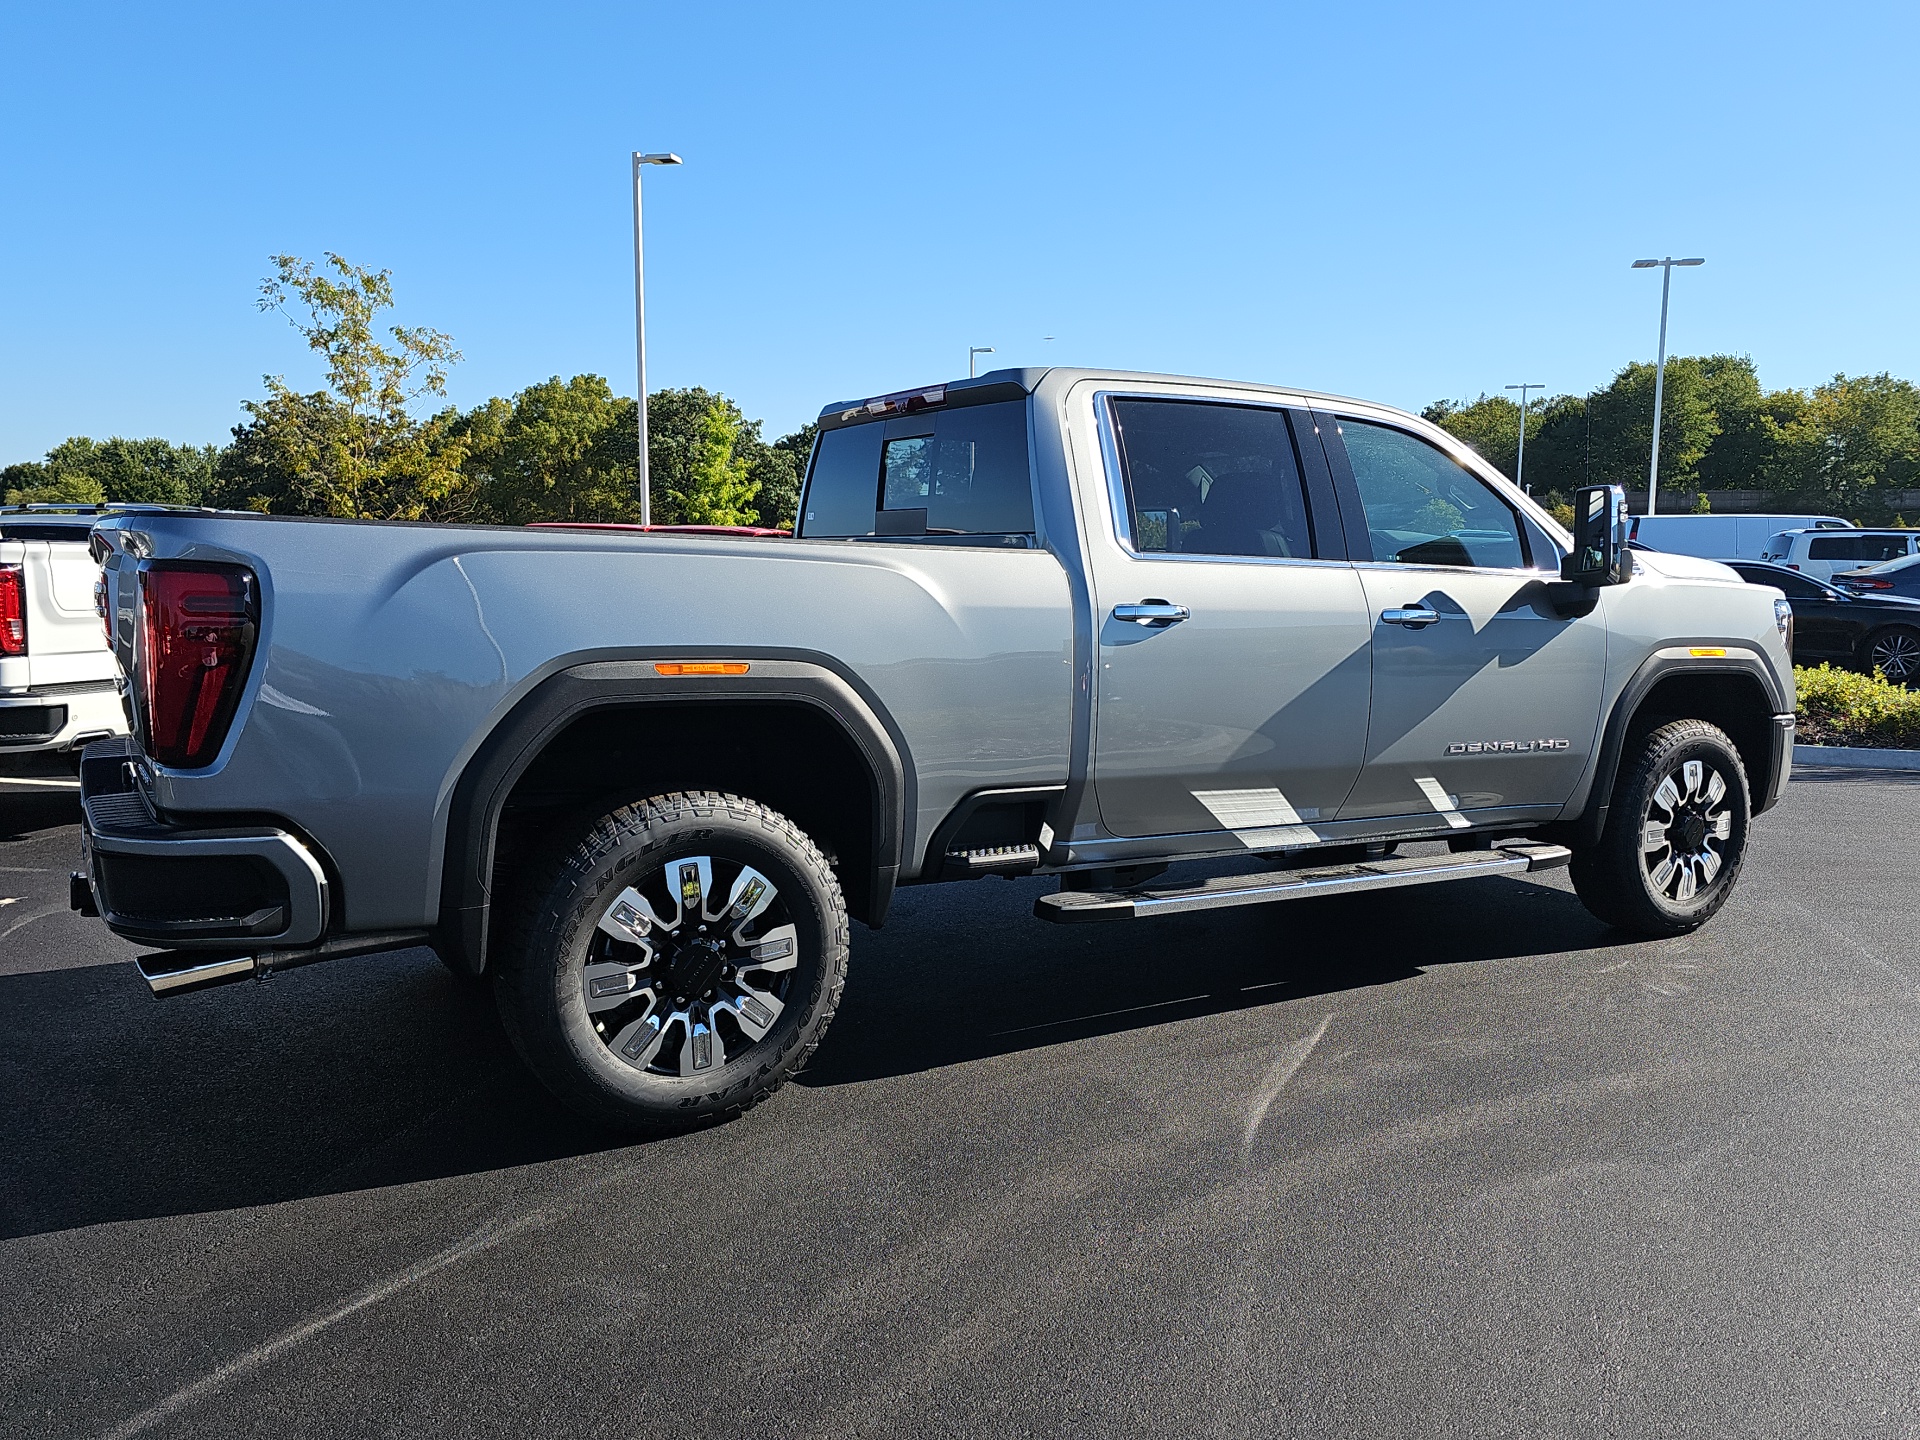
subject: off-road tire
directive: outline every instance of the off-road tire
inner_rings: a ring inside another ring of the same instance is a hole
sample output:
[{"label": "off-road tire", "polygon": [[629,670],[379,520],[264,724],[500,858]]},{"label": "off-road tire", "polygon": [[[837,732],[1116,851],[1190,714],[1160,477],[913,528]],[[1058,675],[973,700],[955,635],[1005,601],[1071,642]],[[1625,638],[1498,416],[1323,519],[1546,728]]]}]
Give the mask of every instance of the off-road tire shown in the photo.
[{"label": "off-road tire", "polygon": [[[845,985],[850,927],[840,884],[818,847],[788,818],[755,801],[714,791],[665,794],[618,808],[591,824],[575,843],[561,847],[525,894],[494,976],[495,993],[506,1030],[528,1067],[563,1101],[596,1121],[640,1135],[666,1134],[730,1120],[772,1094],[809,1059],[833,1017]],[[617,1058],[587,1012],[582,976],[598,923],[619,895],[674,860],[695,854],[748,863],[775,885],[796,930],[799,954],[779,1017],[766,1035],[703,1076],[670,1076],[636,1068]]]},{"label": "off-road tire", "polygon": [[[1575,851],[1569,871],[1578,897],[1594,916],[1623,930],[1651,937],[1668,937],[1691,932],[1707,922],[1725,902],[1737,880],[1744,859],[1751,809],[1749,784],[1738,750],[1722,730],[1699,719],[1680,719],[1658,725],[1622,758],[1604,830],[1597,844]],[[1643,849],[1644,828],[1664,811],[1649,808],[1664,780],[1680,776],[1689,760],[1701,761],[1725,781],[1724,803],[1731,822],[1718,869],[1711,880],[1682,901],[1657,885]]]}]

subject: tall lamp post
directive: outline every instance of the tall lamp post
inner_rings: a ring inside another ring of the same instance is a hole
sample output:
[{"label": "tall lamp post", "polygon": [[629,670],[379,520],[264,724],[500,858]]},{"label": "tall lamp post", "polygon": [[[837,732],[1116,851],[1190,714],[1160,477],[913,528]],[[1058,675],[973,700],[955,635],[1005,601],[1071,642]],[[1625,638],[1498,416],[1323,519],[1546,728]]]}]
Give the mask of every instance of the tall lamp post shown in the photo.
[{"label": "tall lamp post", "polygon": [[1677,259],[1666,257],[1662,259],[1643,259],[1632,262],[1631,268],[1663,268],[1662,299],[1649,478],[1649,490],[1646,514],[1651,515],[1657,512],[1657,480],[1664,379],[1664,356],[1671,274],[1671,268],[1700,266],[1705,263],[1703,258]]},{"label": "tall lamp post", "polygon": [[640,498],[640,524],[649,526],[651,519],[647,401],[642,228],[642,172],[646,165],[679,165],[683,163],[678,154],[632,152],[632,173],[638,421],[637,475]]},{"label": "tall lamp post", "polygon": [[980,354],[991,354],[996,352],[994,347],[988,346],[986,347],[969,347],[969,378],[975,378],[977,373],[976,368],[976,357]]},{"label": "tall lamp post", "polygon": [[1503,387],[1510,391],[1518,390],[1520,394],[1519,433],[1516,466],[1516,483],[1527,493],[1524,483],[1524,451],[1525,429],[1527,414],[1527,395],[1530,390],[1544,390],[1544,383],[1529,383],[1517,385],[1508,385]]}]

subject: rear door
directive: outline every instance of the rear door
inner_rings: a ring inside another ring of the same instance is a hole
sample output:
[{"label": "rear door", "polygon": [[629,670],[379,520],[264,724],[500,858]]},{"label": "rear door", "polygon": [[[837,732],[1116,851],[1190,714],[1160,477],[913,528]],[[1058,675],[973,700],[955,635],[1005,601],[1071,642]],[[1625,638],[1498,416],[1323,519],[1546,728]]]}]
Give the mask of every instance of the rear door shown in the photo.
[{"label": "rear door", "polygon": [[1386,420],[1333,414],[1319,423],[1348,517],[1346,531],[1369,607],[1373,647],[1371,706],[1363,769],[1341,818],[1384,821],[1390,829],[1437,823],[1460,829],[1504,811],[1526,811],[1534,819],[1564,804],[1586,765],[1595,740],[1607,644],[1601,607],[1579,617],[1561,612],[1550,600],[1559,556],[1546,534],[1495,488],[1426,438]]},{"label": "rear door", "polygon": [[1278,405],[1155,394],[1102,394],[1095,397],[1113,524],[1088,527],[1098,659],[1093,779],[1102,823],[1114,836],[1199,836],[1202,849],[1224,831],[1251,849],[1313,842],[1315,821],[1332,819],[1357,779],[1363,757],[1369,690],[1369,620],[1359,578],[1346,559],[1340,519],[1324,461],[1305,413]]}]

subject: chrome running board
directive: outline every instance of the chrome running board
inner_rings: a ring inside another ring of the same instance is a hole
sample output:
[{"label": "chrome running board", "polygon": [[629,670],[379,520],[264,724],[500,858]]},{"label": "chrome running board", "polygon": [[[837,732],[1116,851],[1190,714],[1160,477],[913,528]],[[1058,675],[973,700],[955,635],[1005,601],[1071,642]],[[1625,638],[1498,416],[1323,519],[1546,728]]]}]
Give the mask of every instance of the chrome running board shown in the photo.
[{"label": "chrome running board", "polygon": [[1183,887],[1105,892],[1063,890],[1040,897],[1035,903],[1035,916],[1058,924],[1126,920],[1327,895],[1380,890],[1501,874],[1527,873],[1566,866],[1572,854],[1565,846],[1515,842],[1490,850],[1428,857],[1387,859],[1348,865],[1216,877]]}]

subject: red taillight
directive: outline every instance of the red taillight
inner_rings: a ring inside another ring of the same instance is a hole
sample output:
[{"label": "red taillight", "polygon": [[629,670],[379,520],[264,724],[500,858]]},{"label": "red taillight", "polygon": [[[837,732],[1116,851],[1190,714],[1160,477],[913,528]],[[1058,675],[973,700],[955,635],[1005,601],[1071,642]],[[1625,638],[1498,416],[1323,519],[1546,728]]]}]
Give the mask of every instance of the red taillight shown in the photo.
[{"label": "red taillight", "polygon": [[26,616],[24,586],[22,567],[17,565],[0,566],[0,655],[25,655],[27,648]]},{"label": "red taillight", "polygon": [[1848,582],[1852,587],[1863,589],[1888,590],[1893,588],[1892,582],[1881,580],[1873,580],[1861,579]]},{"label": "red taillight", "polygon": [[147,754],[162,764],[189,768],[209,764],[222,744],[247,675],[257,630],[253,575],[238,566],[162,563],[140,572],[143,607],[143,652],[139,661]]}]

